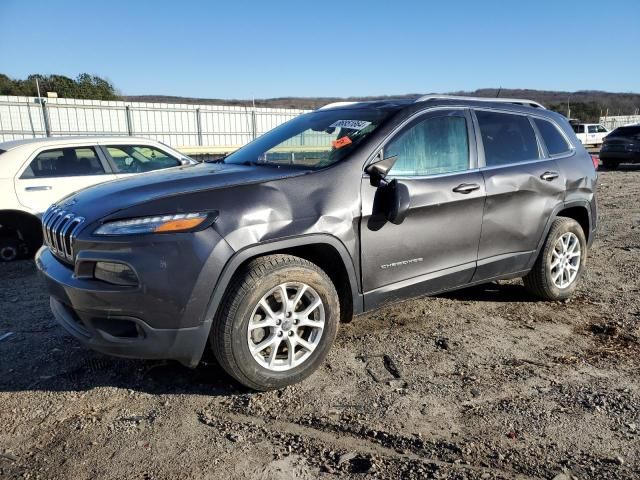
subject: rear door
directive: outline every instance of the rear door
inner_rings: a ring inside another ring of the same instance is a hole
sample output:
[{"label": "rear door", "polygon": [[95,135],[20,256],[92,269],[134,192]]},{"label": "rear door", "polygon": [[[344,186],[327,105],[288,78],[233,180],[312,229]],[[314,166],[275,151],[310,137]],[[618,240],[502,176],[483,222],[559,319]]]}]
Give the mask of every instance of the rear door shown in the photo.
[{"label": "rear door", "polygon": [[485,193],[483,179],[477,168],[475,139],[472,133],[470,113],[463,109],[448,109],[429,112],[411,121],[403,127],[384,145],[382,154],[385,158],[397,155],[397,160],[386,180],[394,179],[407,185],[410,195],[410,209],[403,223],[396,225],[386,222],[383,212],[377,211],[378,189],[366,175],[362,183],[361,258],[363,284],[367,309],[385,301],[437,291],[467,283],[471,279],[476,263]]},{"label": "rear door", "polygon": [[27,208],[36,213],[41,214],[53,203],[68,195],[84,188],[116,178],[111,172],[110,168],[95,146],[72,146],[66,147],[43,148],[34,153],[31,159],[24,168],[14,179],[16,194],[20,203]]},{"label": "rear door", "polygon": [[486,190],[486,198],[478,256],[478,267],[473,281],[489,279],[496,276],[523,271],[527,266],[532,255],[536,250],[547,221],[555,207],[564,200],[566,180],[558,166],[555,158],[548,155],[537,137],[533,122],[528,116],[511,112],[475,109],[474,113],[478,128],[478,141],[483,147],[480,151],[480,162]]}]

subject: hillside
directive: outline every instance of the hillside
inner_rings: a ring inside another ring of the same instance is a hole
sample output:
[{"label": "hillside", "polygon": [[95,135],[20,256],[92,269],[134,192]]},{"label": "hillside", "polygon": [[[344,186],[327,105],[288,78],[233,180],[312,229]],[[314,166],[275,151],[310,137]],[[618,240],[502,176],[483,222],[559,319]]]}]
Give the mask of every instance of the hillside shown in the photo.
[{"label": "hillside", "polygon": [[[581,91],[573,92],[520,89],[502,89],[499,93],[499,97],[525,98],[540,102],[548,108],[567,115],[567,100],[569,100],[571,109],[571,117],[585,121],[595,121],[602,115],[624,115],[636,114],[640,109],[640,93],[617,93],[598,91]],[[411,94],[388,96],[348,97],[286,97],[263,99],[256,99],[255,104],[259,107],[268,107],[310,109],[314,109],[331,102],[373,100],[389,98],[417,98],[423,94]],[[127,96],[122,98],[131,101],[177,103],[188,103],[251,106],[253,100],[229,99],[209,99],[173,96],[149,95]],[[495,97],[499,90],[486,88],[473,91],[450,92],[451,94],[487,97]]]}]

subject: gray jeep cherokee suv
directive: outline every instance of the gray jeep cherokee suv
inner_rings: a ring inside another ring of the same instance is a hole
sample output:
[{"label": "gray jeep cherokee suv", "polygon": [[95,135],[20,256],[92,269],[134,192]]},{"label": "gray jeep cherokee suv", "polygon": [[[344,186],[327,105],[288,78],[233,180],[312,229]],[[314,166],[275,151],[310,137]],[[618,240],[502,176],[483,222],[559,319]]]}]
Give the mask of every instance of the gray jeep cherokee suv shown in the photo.
[{"label": "gray jeep cherokee suv", "polygon": [[523,277],[526,288],[543,299],[560,301],[576,290],[596,228],[596,172],[591,158],[577,139],[565,118],[527,100],[457,98],[430,96],[415,101],[395,100],[331,105],[290,120],[218,162],[179,167],[91,187],[66,198],[50,208],[43,217],[45,244],[37,254],[37,265],[47,279],[53,313],[68,332],[90,348],[116,356],[175,359],[195,367],[208,344],[224,369],[242,384],[262,391],[301,381],[321,364],[335,338],[339,322],[388,302],[460,288],[497,279]]}]

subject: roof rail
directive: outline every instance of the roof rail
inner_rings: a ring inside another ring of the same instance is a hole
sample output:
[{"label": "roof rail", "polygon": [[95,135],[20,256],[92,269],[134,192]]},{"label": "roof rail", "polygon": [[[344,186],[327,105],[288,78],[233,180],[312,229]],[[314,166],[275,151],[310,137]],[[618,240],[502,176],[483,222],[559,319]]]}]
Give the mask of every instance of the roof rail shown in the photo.
[{"label": "roof rail", "polygon": [[419,98],[414,102],[421,102],[431,100],[462,100],[497,103],[508,103],[522,105],[536,108],[545,109],[543,105],[537,102],[531,100],[523,99],[499,98],[479,97],[460,96],[450,95],[439,95],[425,95]]},{"label": "roof rail", "polygon": [[317,109],[320,110],[327,109],[344,106],[355,104],[361,102],[345,101],[338,101],[340,102],[335,102],[327,104]]}]

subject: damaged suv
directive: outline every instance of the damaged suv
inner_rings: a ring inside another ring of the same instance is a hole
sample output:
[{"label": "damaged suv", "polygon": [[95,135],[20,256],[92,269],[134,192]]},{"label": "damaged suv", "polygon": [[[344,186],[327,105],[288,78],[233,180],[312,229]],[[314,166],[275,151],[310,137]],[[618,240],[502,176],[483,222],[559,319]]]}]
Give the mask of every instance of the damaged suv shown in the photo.
[{"label": "damaged suv", "polygon": [[388,302],[460,288],[493,280],[523,277],[526,288],[544,300],[562,300],[574,293],[596,230],[596,168],[565,118],[527,100],[427,96],[419,99],[333,104],[291,120],[216,163],[184,166],[94,186],[63,199],[43,216],[44,245],[37,254],[37,265],[47,279],[53,313],[66,330],[86,346],[115,356],[174,359],[195,367],[208,345],[223,368],[239,382],[257,391],[277,388],[305,379],[322,363],[336,335],[339,322]]}]

